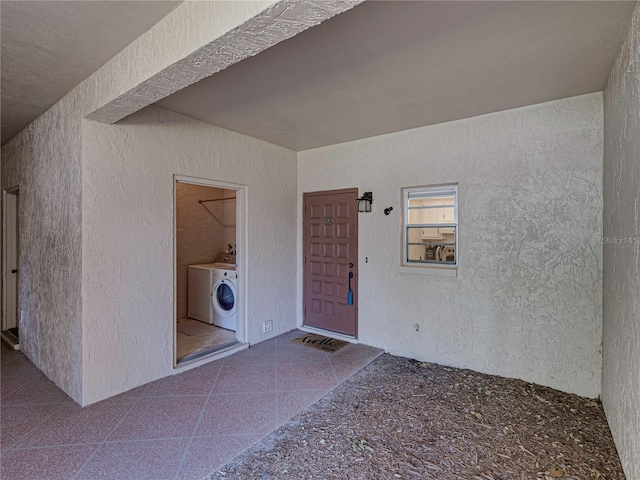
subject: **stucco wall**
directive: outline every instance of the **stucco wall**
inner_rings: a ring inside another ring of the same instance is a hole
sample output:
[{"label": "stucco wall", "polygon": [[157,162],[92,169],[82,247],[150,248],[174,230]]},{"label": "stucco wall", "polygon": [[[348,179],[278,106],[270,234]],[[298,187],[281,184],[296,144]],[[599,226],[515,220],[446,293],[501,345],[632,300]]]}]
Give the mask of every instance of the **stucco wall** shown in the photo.
[{"label": "stucco wall", "polygon": [[628,35],[608,81],[604,96],[604,241],[603,336],[603,363],[602,398],[605,410],[627,478],[633,480],[640,480],[640,106],[640,4],[637,3]]},{"label": "stucco wall", "polygon": [[161,99],[246,58],[253,56],[270,47],[357,5],[364,0],[325,0],[318,2],[303,0],[244,0],[240,1],[218,0],[187,0],[163,19],[160,23],[143,35],[91,77],[92,83],[100,86],[95,95],[89,119],[109,123],[115,122]]},{"label": "stucco wall", "polygon": [[75,400],[79,401],[81,390],[81,253],[80,126],[80,121],[74,117],[78,107],[71,98],[65,98],[15,137],[2,148],[2,189],[19,186],[19,285],[18,314],[21,350],[51,379]]},{"label": "stucco wall", "polygon": [[358,4],[361,0],[334,0],[318,3],[303,1],[295,2],[265,0],[261,1],[186,1],[74,89],[24,130],[2,147],[2,188],[20,185],[21,252],[20,257],[19,309],[25,310],[20,323],[22,348],[28,357],[77,402],[82,403],[82,364],[81,339],[82,319],[81,290],[84,286],[81,259],[81,120],[87,116],[102,121],[116,121],[196,81],[265,49]]},{"label": "stucco wall", "polygon": [[[155,77],[178,59],[215,40],[228,30],[240,25],[274,2],[248,2],[244,7],[230,4],[237,2],[185,2],[161,22],[74,89],[44,114],[2,147],[2,189],[20,185],[20,269],[18,309],[24,312],[19,318],[21,347],[26,355],[52,380],[76,401],[81,402],[82,361],[81,342],[82,316],[81,293],[81,122],[82,118],[107,102],[112,102],[135,85],[145,85],[144,80]],[[127,97],[125,110],[112,107],[106,111],[134,111],[136,104]],[[158,95],[153,87],[146,86],[146,96]]]},{"label": "stucco wall", "polygon": [[[189,265],[215,262],[216,255],[228,248],[228,244],[236,245],[236,208],[235,191],[185,183],[176,183],[176,231],[177,287],[177,319],[186,318],[188,311],[187,305],[188,297],[187,282]],[[218,199],[227,198],[228,200],[200,204],[198,200]]]},{"label": "stucco wall", "polygon": [[[600,395],[602,181],[602,95],[598,93],[298,153],[298,225],[302,223],[301,209],[303,192],[353,187],[373,192],[373,213],[359,215],[359,340],[387,350],[394,354],[535,382],[589,397]],[[459,186],[459,266],[457,278],[402,273],[399,268],[401,245],[401,187],[458,182]],[[302,263],[298,262],[298,318],[302,320]],[[395,207],[390,216],[383,215],[384,207]],[[298,227],[298,249],[300,253],[302,228]]]},{"label": "stucco wall", "polygon": [[[81,121],[84,116],[149,78],[157,75],[166,67],[256,15],[260,9],[269,7],[274,2],[247,2],[244,7],[231,5],[238,2],[188,2],[175,9],[170,15],[65,96],[49,110],[2,147],[2,189],[20,186],[20,220],[19,298],[18,302],[21,349],[44,373],[77,402],[81,402],[82,361],[81,248]],[[133,109],[133,102],[127,101],[126,106]],[[149,87],[146,92],[151,95],[154,89]]]},{"label": "stucco wall", "polygon": [[[235,183],[247,186],[247,262],[250,266],[248,278],[244,279],[247,294],[248,340],[253,343],[295,328],[296,228],[296,152],[200,122],[155,107],[151,107],[113,126],[86,121],[83,133],[83,311],[84,379],[83,402],[87,404],[168,375],[172,374],[174,314],[173,305],[173,174]],[[273,319],[273,332],[262,335],[262,321]]]}]

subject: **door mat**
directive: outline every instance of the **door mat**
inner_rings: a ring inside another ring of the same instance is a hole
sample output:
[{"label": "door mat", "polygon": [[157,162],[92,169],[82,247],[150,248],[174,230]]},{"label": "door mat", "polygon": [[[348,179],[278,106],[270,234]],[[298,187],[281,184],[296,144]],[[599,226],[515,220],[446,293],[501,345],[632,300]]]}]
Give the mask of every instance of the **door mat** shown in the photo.
[{"label": "door mat", "polygon": [[347,345],[350,342],[343,341],[328,337],[310,333],[294,339],[293,342],[332,353]]},{"label": "door mat", "polygon": [[197,320],[187,319],[188,320],[179,321],[177,324],[177,330],[189,336],[194,336],[212,332],[218,328],[214,326]]}]

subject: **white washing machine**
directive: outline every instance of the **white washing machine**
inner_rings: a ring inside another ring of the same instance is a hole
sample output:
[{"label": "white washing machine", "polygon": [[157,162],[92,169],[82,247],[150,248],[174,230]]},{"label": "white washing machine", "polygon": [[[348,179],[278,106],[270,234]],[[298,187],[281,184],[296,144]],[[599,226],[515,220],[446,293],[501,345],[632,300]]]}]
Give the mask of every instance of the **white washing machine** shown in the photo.
[{"label": "white washing machine", "polygon": [[234,331],[236,331],[237,276],[235,264],[225,263],[209,263],[211,264],[189,265],[188,270],[188,317]]}]

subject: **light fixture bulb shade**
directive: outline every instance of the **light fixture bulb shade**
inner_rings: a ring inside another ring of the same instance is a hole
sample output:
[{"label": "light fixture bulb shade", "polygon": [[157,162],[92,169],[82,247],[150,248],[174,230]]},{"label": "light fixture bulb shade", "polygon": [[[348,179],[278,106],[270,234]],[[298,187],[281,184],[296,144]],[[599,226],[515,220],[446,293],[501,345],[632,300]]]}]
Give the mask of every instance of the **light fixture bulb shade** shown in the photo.
[{"label": "light fixture bulb shade", "polygon": [[358,212],[371,212],[372,196],[372,192],[365,192],[361,197],[357,199],[358,203]]}]

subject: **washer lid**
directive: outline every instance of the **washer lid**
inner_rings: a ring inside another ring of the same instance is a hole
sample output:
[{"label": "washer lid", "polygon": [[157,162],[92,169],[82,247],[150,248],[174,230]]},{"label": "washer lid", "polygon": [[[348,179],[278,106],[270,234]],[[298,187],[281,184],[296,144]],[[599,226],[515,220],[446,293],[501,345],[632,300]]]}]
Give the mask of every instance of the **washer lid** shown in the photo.
[{"label": "washer lid", "polygon": [[189,265],[188,268],[199,269],[206,270],[210,270],[220,268],[219,264],[213,263],[209,263],[207,264],[203,264]]},{"label": "washer lid", "polygon": [[212,265],[215,265],[215,268],[227,270],[231,270],[235,271],[236,269],[236,265],[234,264],[225,263],[219,262],[217,262]]}]

